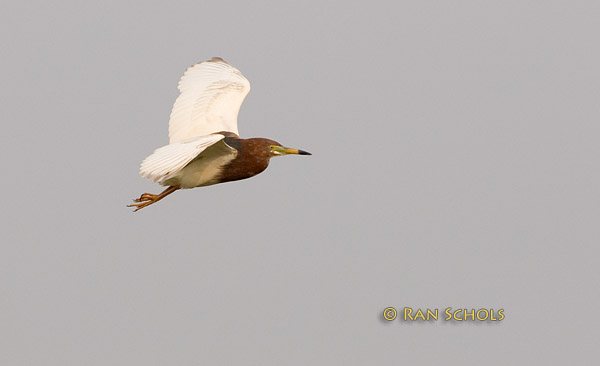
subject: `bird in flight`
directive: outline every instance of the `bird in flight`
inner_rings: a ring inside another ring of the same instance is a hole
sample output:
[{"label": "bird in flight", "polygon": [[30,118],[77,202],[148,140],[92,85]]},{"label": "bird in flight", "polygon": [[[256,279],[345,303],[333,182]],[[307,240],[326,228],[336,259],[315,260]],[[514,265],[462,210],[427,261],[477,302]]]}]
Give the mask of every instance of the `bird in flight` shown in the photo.
[{"label": "bird in flight", "polygon": [[210,60],[193,65],[185,71],[178,85],[180,92],[171,112],[169,124],[169,144],[156,150],[142,162],[139,172],[141,176],[167,187],[161,194],[144,193],[127,207],[135,207],[134,212],[157,202],[177,190],[206,186],[249,178],[262,172],[267,168],[270,158],[289,154],[312,155],[306,151],[285,147],[275,141],[263,138],[241,139],[238,134],[237,119],[240,108],[250,89],[250,84],[240,71],[222,59],[215,57]]}]

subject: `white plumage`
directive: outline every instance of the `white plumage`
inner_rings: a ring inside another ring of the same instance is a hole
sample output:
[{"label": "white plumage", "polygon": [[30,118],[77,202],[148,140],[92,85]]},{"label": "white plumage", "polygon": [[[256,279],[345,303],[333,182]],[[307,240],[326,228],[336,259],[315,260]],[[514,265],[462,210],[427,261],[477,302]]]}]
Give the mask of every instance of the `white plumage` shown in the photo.
[{"label": "white plumage", "polygon": [[140,169],[140,174],[146,178],[162,184],[162,183],[170,178],[182,169],[207,148],[224,138],[222,134],[212,134],[214,135],[203,136],[186,141],[178,141],[162,147],[154,151],[154,153],[145,159],[142,163]]},{"label": "white plumage", "polygon": [[[176,185],[182,188],[190,188],[211,184],[217,171],[209,169],[202,174],[197,174],[182,180],[183,174],[178,174],[197,157],[199,161],[194,164],[199,169],[210,163],[224,164],[235,157],[237,151],[223,143],[216,144],[226,136],[217,133],[225,131],[238,135],[237,119],[241,104],[250,90],[250,83],[236,68],[219,58],[214,58],[208,61],[196,64],[187,69],[179,83],[180,94],[173,107],[169,123],[169,136],[170,144],[156,150],[141,163],[140,172],[142,176],[164,185]],[[207,159],[201,159],[205,154]]]},{"label": "white plumage", "polygon": [[237,118],[241,106],[250,89],[250,83],[237,69],[218,57],[209,61],[196,64],[186,70],[179,83],[180,94],[173,107],[170,118],[169,127],[169,137],[171,143],[194,137],[207,135],[222,131],[228,131],[238,135]]}]

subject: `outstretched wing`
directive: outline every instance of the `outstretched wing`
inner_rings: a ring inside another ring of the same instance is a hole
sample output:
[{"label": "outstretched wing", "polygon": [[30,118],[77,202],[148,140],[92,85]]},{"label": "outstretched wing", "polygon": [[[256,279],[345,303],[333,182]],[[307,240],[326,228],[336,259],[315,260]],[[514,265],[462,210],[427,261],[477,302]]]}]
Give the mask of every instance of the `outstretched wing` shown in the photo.
[{"label": "outstretched wing", "polygon": [[139,173],[143,177],[161,183],[175,175],[202,152],[224,138],[226,136],[219,134],[213,134],[183,141],[179,141],[162,147],[156,150],[142,162]]},{"label": "outstretched wing", "polygon": [[221,131],[227,131],[239,135],[237,125],[237,119],[241,104],[250,90],[250,83],[237,69],[222,59],[216,57],[210,60],[196,64],[186,70],[179,83],[180,94],[174,105],[170,116],[169,129],[169,135],[170,143],[181,141],[194,137],[204,136]]}]

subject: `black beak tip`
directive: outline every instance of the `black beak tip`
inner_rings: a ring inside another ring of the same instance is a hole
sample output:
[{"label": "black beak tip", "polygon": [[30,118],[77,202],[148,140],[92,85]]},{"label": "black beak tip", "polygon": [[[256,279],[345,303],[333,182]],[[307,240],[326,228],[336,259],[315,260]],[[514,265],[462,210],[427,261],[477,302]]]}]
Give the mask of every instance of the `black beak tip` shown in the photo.
[{"label": "black beak tip", "polygon": [[312,155],[312,154],[306,151],[302,150],[298,150],[299,155]]}]

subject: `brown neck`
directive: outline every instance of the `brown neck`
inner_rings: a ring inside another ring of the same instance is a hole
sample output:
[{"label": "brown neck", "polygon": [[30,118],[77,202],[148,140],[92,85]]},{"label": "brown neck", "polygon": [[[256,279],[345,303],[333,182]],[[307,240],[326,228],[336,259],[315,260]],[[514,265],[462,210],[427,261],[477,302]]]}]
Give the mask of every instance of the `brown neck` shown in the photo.
[{"label": "brown neck", "polygon": [[228,137],[224,140],[228,145],[238,150],[237,157],[223,167],[221,175],[219,178],[219,183],[245,179],[252,177],[264,171],[268,166],[271,155],[269,149],[265,147],[268,146],[265,139],[257,138],[243,139]]}]

